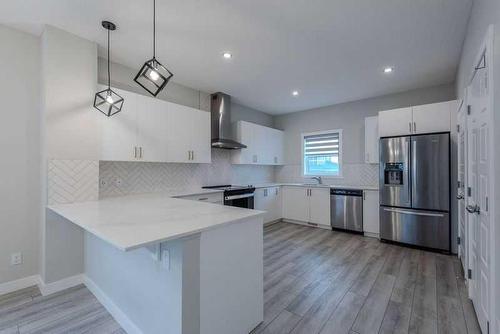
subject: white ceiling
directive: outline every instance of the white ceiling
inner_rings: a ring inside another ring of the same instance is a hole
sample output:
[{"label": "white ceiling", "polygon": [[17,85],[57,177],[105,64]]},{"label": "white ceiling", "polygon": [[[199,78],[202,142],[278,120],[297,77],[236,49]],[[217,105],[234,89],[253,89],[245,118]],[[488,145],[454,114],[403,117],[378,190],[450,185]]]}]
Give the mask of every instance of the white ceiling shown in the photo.
[{"label": "white ceiling", "polygon": [[[232,95],[235,102],[273,114],[281,114],[397,92],[454,81],[472,0],[157,0],[157,59],[173,71],[175,82],[208,92],[222,91]],[[41,24],[48,23],[99,43],[103,55],[107,36],[99,22],[104,19],[114,21],[119,28],[112,36],[112,60],[130,67],[139,68],[145,60],[151,57],[152,0],[25,0],[21,1],[1,1],[0,6],[0,22],[35,32],[39,31]],[[382,73],[384,66],[395,66],[395,72],[387,76]],[[223,60],[222,54],[225,50],[233,52],[233,60]],[[300,90],[299,98],[291,96],[291,90]]]}]

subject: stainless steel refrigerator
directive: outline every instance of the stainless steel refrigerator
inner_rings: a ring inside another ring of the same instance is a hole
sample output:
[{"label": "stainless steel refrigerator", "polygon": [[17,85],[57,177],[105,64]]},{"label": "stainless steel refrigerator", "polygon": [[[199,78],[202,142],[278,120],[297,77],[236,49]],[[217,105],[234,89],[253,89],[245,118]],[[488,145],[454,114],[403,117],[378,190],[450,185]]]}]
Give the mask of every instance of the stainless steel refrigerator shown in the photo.
[{"label": "stainless steel refrigerator", "polygon": [[380,235],[381,239],[447,251],[450,252],[450,133],[433,134],[386,138],[380,138]]}]

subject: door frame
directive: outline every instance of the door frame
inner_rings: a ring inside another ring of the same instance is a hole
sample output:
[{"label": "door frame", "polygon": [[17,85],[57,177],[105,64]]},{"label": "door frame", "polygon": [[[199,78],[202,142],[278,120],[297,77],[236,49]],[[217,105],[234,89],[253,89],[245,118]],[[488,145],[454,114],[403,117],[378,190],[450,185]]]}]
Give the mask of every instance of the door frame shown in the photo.
[{"label": "door frame", "polygon": [[[467,281],[467,272],[469,268],[469,236],[470,236],[468,220],[468,216],[465,209],[466,201],[466,190],[468,186],[467,173],[467,154],[468,150],[467,129],[467,107],[468,103],[467,98],[468,91],[466,87],[464,91],[464,96],[458,108],[457,117],[457,198],[457,215],[456,219],[457,223],[457,234],[460,239],[460,243],[457,250],[458,256],[461,261],[463,267],[465,280]],[[460,162],[462,158],[463,153],[464,169],[464,176],[463,180],[460,180]],[[464,227],[463,231],[464,235],[462,235],[461,221],[462,212],[464,219]],[[461,145],[461,136],[464,135],[464,141]],[[463,205],[460,205],[460,201],[463,201]],[[461,200],[458,196],[464,197]]]}]

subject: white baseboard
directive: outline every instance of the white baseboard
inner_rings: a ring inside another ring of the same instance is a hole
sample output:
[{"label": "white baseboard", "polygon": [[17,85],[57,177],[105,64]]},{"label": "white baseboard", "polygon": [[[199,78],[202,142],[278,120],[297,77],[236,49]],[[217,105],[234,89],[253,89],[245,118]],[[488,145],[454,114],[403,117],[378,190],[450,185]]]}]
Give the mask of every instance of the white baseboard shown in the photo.
[{"label": "white baseboard", "polygon": [[329,230],[331,230],[331,226],[330,225],[312,224],[305,222],[295,220],[291,219],[282,219],[281,221],[288,223],[305,226],[313,228],[319,228]]},{"label": "white baseboard", "polygon": [[364,231],[364,236],[374,238],[380,239],[379,233],[365,232]]},{"label": "white baseboard", "polygon": [[38,285],[41,292],[44,296],[48,295],[70,288],[84,283],[84,275],[81,274],[73,276],[54,282],[50,283],[46,283],[40,278]]},{"label": "white baseboard", "polygon": [[39,275],[33,275],[16,280],[3,283],[0,284],[0,295],[1,295],[13,292],[18,290],[37,285],[39,284]]},{"label": "white baseboard", "polygon": [[142,332],[127,316],[102,290],[89,278],[86,275],[84,278],[84,283],[86,286],[98,300],[128,334],[143,334]]}]

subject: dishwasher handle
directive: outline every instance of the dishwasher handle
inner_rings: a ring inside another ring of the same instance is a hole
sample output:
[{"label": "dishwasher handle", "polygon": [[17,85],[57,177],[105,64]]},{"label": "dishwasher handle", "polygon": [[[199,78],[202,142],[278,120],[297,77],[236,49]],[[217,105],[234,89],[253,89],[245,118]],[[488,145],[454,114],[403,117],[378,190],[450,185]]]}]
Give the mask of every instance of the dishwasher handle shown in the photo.
[{"label": "dishwasher handle", "polygon": [[330,191],[330,195],[345,196],[351,196],[362,197],[363,195],[363,190],[355,189],[348,189],[332,188]]}]

